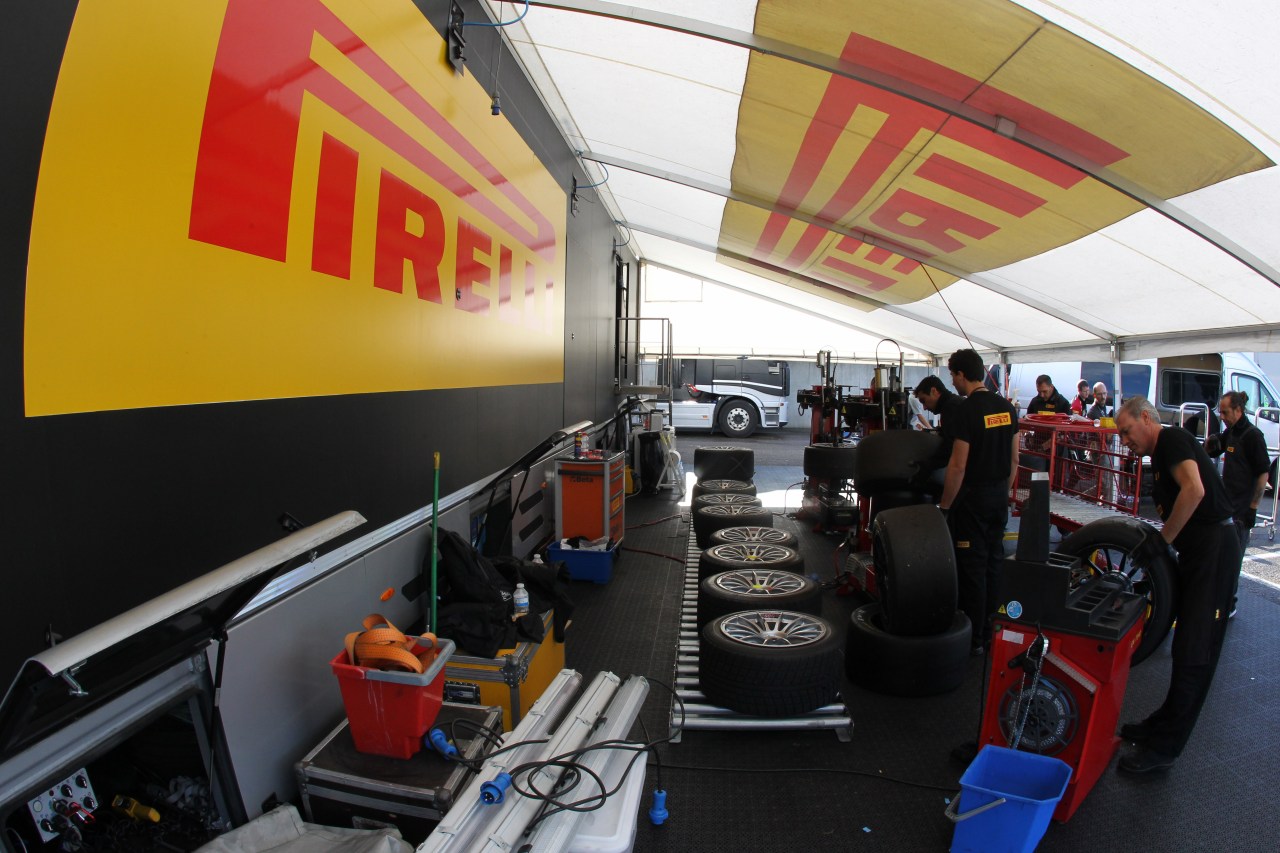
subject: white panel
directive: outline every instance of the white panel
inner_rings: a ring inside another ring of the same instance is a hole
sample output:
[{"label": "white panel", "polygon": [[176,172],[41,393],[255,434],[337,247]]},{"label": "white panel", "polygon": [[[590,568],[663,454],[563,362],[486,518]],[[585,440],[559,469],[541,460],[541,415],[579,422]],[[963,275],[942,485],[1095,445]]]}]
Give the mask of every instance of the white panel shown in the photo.
[{"label": "white panel", "polygon": [[702,244],[713,246],[717,243],[725,199],[721,196],[662,180],[610,167],[608,187],[628,223],[684,236]]},{"label": "white panel", "polygon": [[1143,212],[1082,240],[990,273],[993,278],[1007,282],[1010,288],[1057,305],[1119,335],[1166,333],[1187,329],[1280,322],[1280,290],[1213,247],[1154,212]]},{"label": "white panel", "polygon": [[1276,45],[1280,43],[1280,19],[1273,0],[1235,0],[1208,5],[1200,0],[1070,0],[1063,2],[1019,0],[1019,4],[1104,48],[1197,103],[1248,138],[1274,160],[1280,159],[1280,102],[1276,88]]},{"label": "white panel", "polygon": [[[539,9],[524,21],[540,57],[581,134],[580,148],[640,161],[704,179],[727,183],[735,147],[735,126],[748,55],[745,50],[700,38],[641,25],[567,12]],[[512,38],[520,46],[519,35]]]},{"label": "white panel", "polygon": [[903,307],[936,322],[952,326],[959,320],[959,328],[972,337],[996,342],[1003,346],[1023,346],[1044,344],[1066,340],[1082,340],[1092,337],[1087,332],[1030,307],[1023,305],[970,282],[961,280],[942,290],[941,294]]}]

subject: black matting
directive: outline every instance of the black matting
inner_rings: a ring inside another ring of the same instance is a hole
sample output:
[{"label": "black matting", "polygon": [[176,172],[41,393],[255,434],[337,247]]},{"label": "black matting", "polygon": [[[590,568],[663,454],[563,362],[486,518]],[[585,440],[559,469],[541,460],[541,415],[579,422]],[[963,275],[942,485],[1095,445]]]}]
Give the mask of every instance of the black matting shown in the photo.
[{"label": "black matting", "polygon": [[[911,699],[882,696],[846,684],[845,695],[854,723],[851,743],[840,743],[833,731],[747,732],[686,732],[681,743],[660,747],[669,818],[661,827],[649,823],[647,791],[638,818],[635,851],[764,851],[827,850],[946,851],[954,829],[943,813],[965,767],[948,757],[953,747],[976,736],[984,661],[973,658],[965,684],[947,695]],[[1241,583],[1239,615],[1231,625],[1213,689],[1189,748],[1165,777],[1133,779],[1108,769],[1068,824],[1052,824],[1037,850],[1046,853],[1125,851],[1280,851],[1280,827],[1272,801],[1280,779],[1279,656],[1275,652],[1280,634],[1280,591],[1245,577]],[[688,508],[666,491],[656,496],[627,499],[628,532],[610,584],[574,583],[577,608],[566,648],[569,665],[590,676],[603,668],[624,677],[641,673],[670,683],[673,673],[688,531]],[[1169,674],[1168,643],[1132,672],[1122,719],[1142,717],[1161,702]],[[801,534],[807,569],[830,579],[837,538],[819,535],[781,514],[775,524]],[[667,733],[667,701],[655,688],[641,717],[650,738]],[[843,630],[855,602],[827,592],[823,613]],[[758,461],[757,481],[790,482],[794,470],[772,470]],[[803,441],[791,438],[797,467]],[[650,766],[645,789],[655,787],[655,768]],[[690,467],[693,451],[680,448]]]}]

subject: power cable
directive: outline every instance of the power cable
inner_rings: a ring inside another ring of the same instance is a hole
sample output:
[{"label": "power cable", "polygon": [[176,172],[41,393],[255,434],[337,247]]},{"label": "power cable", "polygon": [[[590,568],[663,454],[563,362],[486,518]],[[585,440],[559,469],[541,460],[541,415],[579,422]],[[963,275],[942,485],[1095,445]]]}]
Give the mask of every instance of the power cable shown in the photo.
[{"label": "power cable", "polygon": [[520,22],[528,14],[530,6],[529,0],[524,0],[524,9],[518,17],[509,21],[492,22],[482,21],[464,21],[461,26],[505,27]]}]

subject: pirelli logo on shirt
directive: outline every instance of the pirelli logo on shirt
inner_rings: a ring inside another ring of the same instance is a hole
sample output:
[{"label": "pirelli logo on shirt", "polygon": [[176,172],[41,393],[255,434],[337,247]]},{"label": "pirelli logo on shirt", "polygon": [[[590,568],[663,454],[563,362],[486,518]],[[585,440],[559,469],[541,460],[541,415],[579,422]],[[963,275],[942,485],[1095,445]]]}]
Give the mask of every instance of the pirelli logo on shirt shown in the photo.
[{"label": "pirelli logo on shirt", "polygon": [[984,426],[988,429],[1011,425],[1012,422],[1010,414],[1006,413],[991,414],[984,417]]}]

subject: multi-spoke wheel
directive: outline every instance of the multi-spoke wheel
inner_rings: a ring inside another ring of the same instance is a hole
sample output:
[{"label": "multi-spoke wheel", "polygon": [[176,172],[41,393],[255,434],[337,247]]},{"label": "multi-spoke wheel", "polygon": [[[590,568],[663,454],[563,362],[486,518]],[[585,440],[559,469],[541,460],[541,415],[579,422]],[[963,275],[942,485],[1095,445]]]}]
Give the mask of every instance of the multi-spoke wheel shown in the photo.
[{"label": "multi-spoke wheel", "polygon": [[1057,548],[1060,553],[1081,557],[1084,569],[1091,575],[1105,575],[1121,578],[1129,591],[1142,595],[1147,599],[1142,637],[1130,663],[1136,664],[1148,657],[1164,640],[1172,626],[1176,578],[1174,561],[1157,530],[1149,524],[1137,519],[1099,519],[1087,524],[1065,538]]},{"label": "multi-spoke wheel", "polygon": [[811,579],[789,571],[759,568],[723,572],[706,577],[700,584],[697,610],[699,627],[716,618],[739,611],[766,608],[793,611],[821,615],[821,588]]},{"label": "multi-spoke wheel", "polygon": [[838,698],[840,673],[840,639],[829,623],[815,615],[786,610],[751,610],[718,617],[702,628],[699,667],[700,687],[710,702],[745,714],[769,717],[790,717],[811,712]]}]

